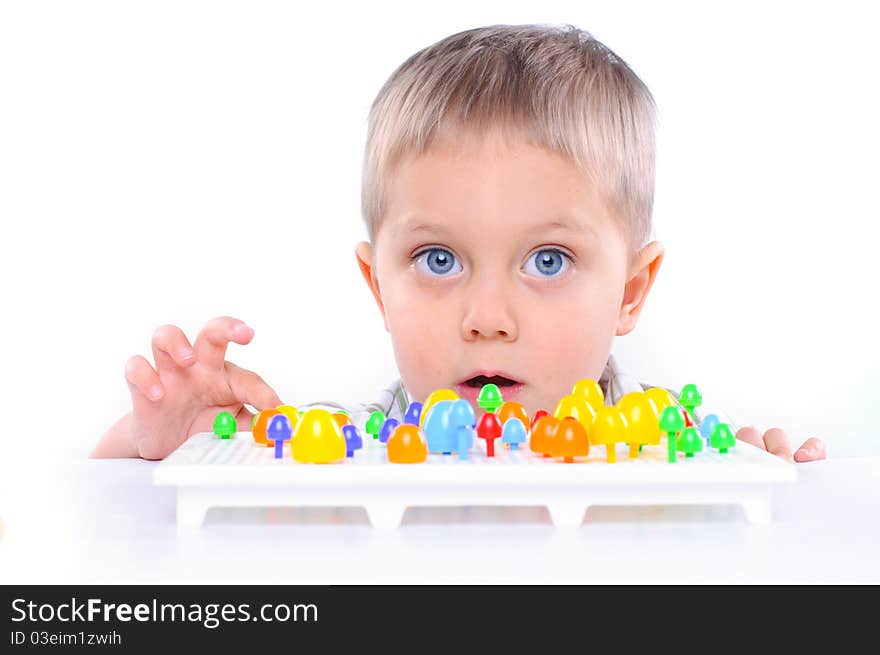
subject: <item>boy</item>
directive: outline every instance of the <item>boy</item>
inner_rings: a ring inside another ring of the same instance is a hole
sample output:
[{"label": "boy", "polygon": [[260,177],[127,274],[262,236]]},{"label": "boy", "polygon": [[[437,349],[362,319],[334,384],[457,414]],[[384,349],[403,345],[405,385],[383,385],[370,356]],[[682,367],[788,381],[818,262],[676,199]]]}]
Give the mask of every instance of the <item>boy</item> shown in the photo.
[{"label": "boy", "polygon": [[[370,240],[356,245],[357,262],[381,312],[401,376],[375,403],[346,407],[361,430],[370,412],[377,409],[399,419],[411,400],[423,401],[435,389],[450,388],[473,403],[482,384],[498,383],[506,400],[520,401],[531,416],[539,409],[550,411],[579,378],[598,379],[610,405],[626,392],[646,388],[619,370],[610,352],[613,336],[628,334],[635,326],[665,254],[661,244],[650,240],[654,177],[654,101],[644,84],[618,56],[587,34],[572,27],[498,25],[457,33],[413,55],[392,74],[372,104],[364,163],[362,208]],[[192,346],[180,328],[164,325],[153,334],[154,367],[137,355],[125,365],[134,408],[106,432],[92,456],[162,459],[194,432],[209,431],[217,411],[231,411],[241,430],[250,430],[252,414],[244,404],[260,409],[281,406],[282,400],[258,375],[224,360],[228,342],[247,344],[255,332],[231,316],[210,320]],[[824,443],[813,437],[793,454],[783,430],[735,426],[739,438],[798,463],[826,457]]]}]

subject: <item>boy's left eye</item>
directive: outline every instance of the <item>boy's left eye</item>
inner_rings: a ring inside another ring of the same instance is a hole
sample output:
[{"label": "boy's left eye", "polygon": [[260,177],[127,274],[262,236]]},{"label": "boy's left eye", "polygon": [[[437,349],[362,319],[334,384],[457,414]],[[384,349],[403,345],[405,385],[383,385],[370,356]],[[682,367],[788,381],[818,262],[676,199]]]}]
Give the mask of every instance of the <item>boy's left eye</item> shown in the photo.
[{"label": "boy's left eye", "polygon": [[461,271],[462,267],[456,260],[455,256],[448,250],[441,248],[430,248],[419,253],[413,257],[417,269],[431,276],[444,277]]},{"label": "boy's left eye", "polygon": [[525,271],[530,274],[535,274],[540,277],[557,277],[566,271],[571,263],[571,256],[561,250],[545,248],[537,251],[528,258],[524,267]]}]

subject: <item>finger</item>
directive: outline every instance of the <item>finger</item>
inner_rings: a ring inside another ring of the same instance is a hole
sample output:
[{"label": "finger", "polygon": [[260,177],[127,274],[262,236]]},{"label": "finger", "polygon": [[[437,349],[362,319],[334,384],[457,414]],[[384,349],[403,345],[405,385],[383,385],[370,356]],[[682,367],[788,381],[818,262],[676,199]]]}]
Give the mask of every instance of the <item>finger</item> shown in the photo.
[{"label": "finger", "polygon": [[156,329],[152,338],[152,347],[155,365],[158,371],[179,367],[189,367],[195,360],[194,351],[183,331],[179,327],[172,325],[163,325]]},{"label": "finger", "polygon": [[265,409],[273,409],[283,404],[276,392],[257,374],[251,371],[243,369],[230,362],[225,362],[230,388],[237,399],[241,402],[252,406],[259,411]]},{"label": "finger", "polygon": [[160,400],[165,393],[157,373],[146,359],[139,354],[128,359],[125,366],[125,379],[134,398],[136,394],[152,402]]},{"label": "finger", "polygon": [[763,439],[766,450],[772,454],[789,461],[793,459],[791,450],[791,446],[787,435],[781,428],[771,428],[764,433]]},{"label": "finger", "polygon": [[811,437],[795,452],[794,457],[795,461],[800,462],[806,462],[826,459],[827,454],[824,442],[817,438]]},{"label": "finger", "polygon": [[240,320],[225,316],[210,320],[203,328],[196,340],[194,348],[196,358],[200,363],[217,370],[222,370],[224,363],[228,342],[235,342],[243,345],[250,342],[254,335],[254,330]]},{"label": "finger", "polygon": [[763,450],[766,448],[761,433],[755,427],[748,426],[740,429],[736,434],[737,439],[755,446]]}]

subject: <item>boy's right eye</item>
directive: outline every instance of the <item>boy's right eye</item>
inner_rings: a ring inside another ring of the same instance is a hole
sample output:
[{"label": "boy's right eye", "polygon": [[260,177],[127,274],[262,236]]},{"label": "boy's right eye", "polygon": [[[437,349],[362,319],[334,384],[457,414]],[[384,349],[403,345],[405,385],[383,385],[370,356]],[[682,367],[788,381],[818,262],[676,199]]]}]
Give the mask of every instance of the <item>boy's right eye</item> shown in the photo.
[{"label": "boy's right eye", "polygon": [[413,256],[416,269],[430,276],[447,276],[461,271],[462,267],[456,260],[454,255],[448,250],[441,248],[431,248],[423,251]]}]

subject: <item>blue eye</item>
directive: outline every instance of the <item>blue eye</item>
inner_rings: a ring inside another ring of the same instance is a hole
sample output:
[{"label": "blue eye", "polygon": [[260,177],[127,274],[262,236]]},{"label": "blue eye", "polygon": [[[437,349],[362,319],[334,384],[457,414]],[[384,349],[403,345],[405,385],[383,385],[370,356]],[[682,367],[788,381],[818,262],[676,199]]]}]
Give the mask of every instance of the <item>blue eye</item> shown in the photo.
[{"label": "blue eye", "polygon": [[[421,252],[415,256],[415,260],[416,267],[429,275],[438,276],[447,276],[451,271],[454,273],[462,270],[461,265],[457,263],[454,255],[447,250],[439,248],[432,248]],[[452,269],[457,266],[457,270]]]},{"label": "blue eye", "polygon": [[531,274],[530,267],[540,276],[547,277],[558,277],[560,273],[567,270],[571,259],[569,255],[562,251],[557,249],[543,249],[536,252],[526,261],[525,271]]}]

